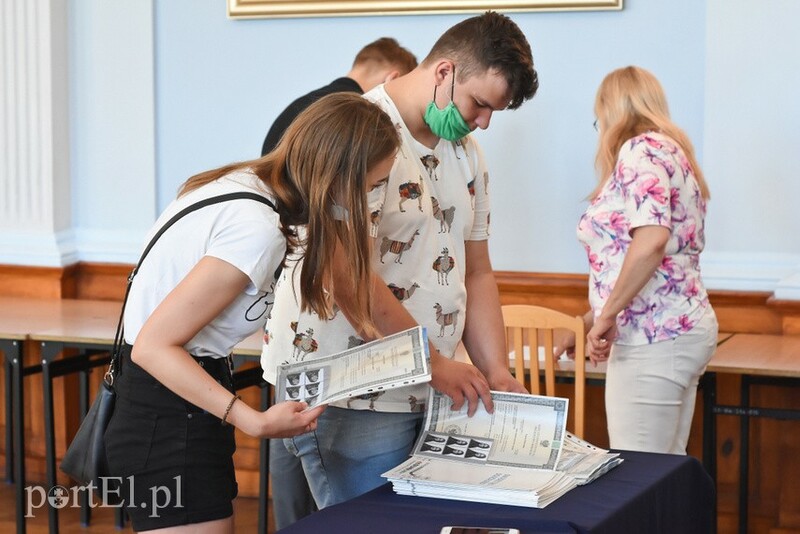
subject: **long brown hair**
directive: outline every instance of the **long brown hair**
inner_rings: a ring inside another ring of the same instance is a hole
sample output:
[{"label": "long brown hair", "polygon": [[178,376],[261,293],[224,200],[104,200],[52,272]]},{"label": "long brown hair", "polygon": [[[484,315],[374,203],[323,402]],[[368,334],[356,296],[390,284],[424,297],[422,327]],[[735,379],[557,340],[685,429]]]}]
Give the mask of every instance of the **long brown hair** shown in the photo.
[{"label": "long brown hair", "polygon": [[709,199],[709,191],[689,137],[685,132],[671,121],[665,94],[661,85],[652,73],[639,67],[630,66],[610,72],[602,81],[597,93],[595,103],[595,114],[600,125],[599,143],[594,165],[600,182],[588,198],[595,198],[611,175],[615,167],[619,152],[625,142],[643,133],[650,131],[658,131],[674,140],[684,152],[692,168],[703,198]]},{"label": "long brown hair", "polygon": [[[357,329],[374,335],[376,331],[372,318],[370,298],[371,277],[366,175],[369,170],[394,154],[399,149],[399,136],[390,118],[377,106],[354,93],[338,93],[323,97],[303,111],[291,124],[274,150],[260,159],[229,165],[193,176],[181,187],[180,196],[236,170],[248,170],[257,176],[274,194],[283,232],[287,240],[287,254],[301,253],[304,258],[300,276],[301,308],[326,318],[333,316],[333,263],[337,242],[345,251],[352,283],[346,290],[352,293],[358,308],[348,315]],[[336,203],[350,211],[346,221],[335,220],[331,215],[331,208]],[[301,243],[291,227],[307,224],[306,238]]]}]

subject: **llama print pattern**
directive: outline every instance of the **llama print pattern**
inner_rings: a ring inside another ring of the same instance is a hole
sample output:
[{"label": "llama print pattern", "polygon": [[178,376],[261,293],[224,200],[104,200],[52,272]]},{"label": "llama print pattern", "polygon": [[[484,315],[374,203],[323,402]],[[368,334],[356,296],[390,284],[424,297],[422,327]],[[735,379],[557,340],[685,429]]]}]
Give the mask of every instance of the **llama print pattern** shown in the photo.
[{"label": "llama print pattern", "polygon": [[399,201],[399,208],[400,212],[406,212],[402,205],[408,200],[417,200],[419,211],[423,212],[422,203],[423,188],[422,183],[422,176],[419,183],[411,182],[402,183],[398,188],[400,198]]},{"label": "llama print pattern", "polygon": [[382,210],[378,209],[376,210],[371,212],[370,217],[370,221],[373,227],[376,228],[379,226],[382,218]]},{"label": "llama print pattern", "polygon": [[431,198],[433,216],[440,224],[440,228],[439,233],[449,233],[455,216],[455,206],[452,206],[446,209],[441,209],[439,202],[433,195]]},{"label": "llama print pattern", "polygon": [[398,301],[402,302],[410,298],[414,293],[417,288],[419,288],[419,284],[413,283],[408,289],[398,286],[393,283],[389,283],[388,287]]},{"label": "llama print pattern", "polygon": [[445,333],[445,327],[452,326],[451,336],[454,335],[457,328],[459,310],[451,311],[453,312],[443,313],[443,308],[437,301],[434,305],[436,316],[436,321],[439,326],[440,324],[440,331],[438,337],[443,337]]},{"label": "llama print pattern", "polygon": [[413,395],[409,395],[408,400],[411,413],[420,413],[425,411],[425,401],[420,401],[417,397]]},{"label": "llama print pattern", "polygon": [[422,163],[424,168],[427,170],[429,177],[435,181],[438,181],[438,177],[435,171],[438,166],[440,162],[438,158],[434,154],[430,154],[421,157],[420,159]]},{"label": "llama print pattern", "polygon": [[419,230],[416,230],[410,239],[406,242],[392,240],[386,237],[383,237],[380,247],[380,259],[381,263],[385,263],[383,258],[388,253],[396,254],[395,263],[402,264],[401,260],[403,253],[411,248],[415,239],[419,234]]},{"label": "llama print pattern", "polygon": [[313,337],[314,332],[313,328],[309,328],[303,333],[296,333],[293,343],[294,348],[293,355],[295,360],[303,361],[308,354],[318,351],[318,342]]},{"label": "llama print pattern", "polygon": [[437,272],[437,282],[441,285],[449,285],[448,276],[454,267],[455,265],[455,261],[453,257],[449,255],[449,251],[446,247],[442,249],[442,255],[438,256],[432,265],[433,270]]},{"label": "llama print pattern", "polygon": [[[486,225],[491,195],[485,192],[486,166],[477,142],[468,137],[461,143],[440,142],[434,151],[420,147],[409,138],[405,126],[399,122],[394,108],[379,88],[366,98],[378,101],[395,119],[404,141],[396,157],[387,185],[369,195],[367,229],[374,243],[371,259],[374,270],[397,300],[427,331],[443,353],[453,354],[466,321],[464,275],[465,242],[487,239]],[[270,329],[271,339],[266,355],[269,367],[275,367],[283,358],[291,361],[294,350],[302,356],[301,347],[313,349],[312,339],[319,343],[317,351],[307,353],[302,364],[357,346],[361,337],[346,320],[344,309],[332,322],[308,312],[300,312],[298,307],[281,305],[273,311],[274,319]],[[351,408],[385,411],[424,412],[429,385],[418,385],[387,390],[381,397],[351,398]],[[295,332],[285,327],[299,319]],[[288,295],[281,292],[279,302]],[[440,305],[437,322],[436,303]],[[307,333],[309,327],[313,328],[313,335]],[[292,344],[298,336],[298,346]],[[289,284],[289,293],[295,293]]]},{"label": "llama print pattern", "polygon": [[472,207],[474,210],[475,204],[475,179],[474,179],[467,183],[467,187],[470,197]]},{"label": "llama print pattern", "polygon": [[347,403],[347,408],[351,408],[352,402],[356,400],[369,400],[369,404],[368,409],[375,412],[375,401],[380,397],[386,393],[384,390],[383,392],[379,392],[366,394],[354,397],[348,398]]}]

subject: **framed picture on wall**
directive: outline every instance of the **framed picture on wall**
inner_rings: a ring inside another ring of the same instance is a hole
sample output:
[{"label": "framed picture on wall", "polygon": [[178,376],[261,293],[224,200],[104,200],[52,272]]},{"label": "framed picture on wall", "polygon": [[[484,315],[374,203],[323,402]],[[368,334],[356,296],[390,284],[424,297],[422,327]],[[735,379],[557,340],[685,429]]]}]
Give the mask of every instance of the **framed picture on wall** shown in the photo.
[{"label": "framed picture on wall", "polygon": [[517,0],[499,1],[477,0],[408,0],[404,1],[392,0],[348,0],[344,1],[310,0],[227,0],[228,17],[233,18],[273,18],[306,17],[360,16],[369,15],[401,15],[479,13],[490,9],[501,12],[559,11],[579,10],[622,10],[623,0]]}]

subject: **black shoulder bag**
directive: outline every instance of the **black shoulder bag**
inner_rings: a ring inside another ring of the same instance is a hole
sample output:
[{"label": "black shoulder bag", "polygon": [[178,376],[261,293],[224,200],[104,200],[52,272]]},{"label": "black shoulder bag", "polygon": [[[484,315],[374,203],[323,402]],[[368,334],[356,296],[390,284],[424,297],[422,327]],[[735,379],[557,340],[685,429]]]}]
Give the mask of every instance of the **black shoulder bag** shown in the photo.
[{"label": "black shoulder bag", "polygon": [[[138,263],[129,276],[111,354],[110,364],[95,399],[68,448],[60,465],[62,471],[83,485],[91,483],[99,495],[103,495],[102,477],[109,477],[105,448],[104,434],[113,412],[116,394],[114,388],[114,381],[119,365],[120,351],[124,341],[123,317],[132,282],[146,256],[160,236],[178,220],[189,213],[206,206],[234,199],[249,199],[264,203],[275,210],[275,206],[271,202],[260,195],[253,193],[242,192],[222,195],[209,198],[189,206],[172,217],[154,236],[143,252]],[[104,495],[109,501],[120,496],[112,493]],[[113,505],[120,502],[108,502]]]}]

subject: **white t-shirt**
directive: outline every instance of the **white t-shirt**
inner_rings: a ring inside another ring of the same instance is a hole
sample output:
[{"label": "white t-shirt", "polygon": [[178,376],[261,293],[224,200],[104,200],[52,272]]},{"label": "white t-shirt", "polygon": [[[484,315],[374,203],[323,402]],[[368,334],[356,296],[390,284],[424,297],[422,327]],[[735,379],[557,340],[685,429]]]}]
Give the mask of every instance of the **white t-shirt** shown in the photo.
[{"label": "white t-shirt", "polygon": [[[488,176],[482,154],[475,140],[470,135],[459,143],[441,140],[432,151],[411,136],[393,103],[381,85],[364,95],[388,113],[401,135],[402,145],[386,186],[374,191],[370,198],[373,237],[372,266],[419,324],[428,328],[428,338],[443,355],[452,358],[463,332],[467,299],[465,283],[465,242],[471,240],[487,240],[489,235],[489,209]],[[301,293],[287,281],[293,271],[289,265],[277,287],[275,306],[268,322],[262,358],[265,380],[275,383],[277,366],[285,362],[310,360],[344,350],[362,342],[343,314],[338,312],[331,321],[323,321],[316,314],[301,313],[295,296]],[[387,391],[372,397],[354,399],[337,405],[357,409],[397,412],[421,411],[427,396],[427,384]]]},{"label": "white t-shirt", "polygon": [[[125,311],[124,324],[126,342],[133,344],[144,322],[164,299],[203,257],[212,256],[228,262],[248,276],[250,283],[240,296],[183,347],[194,356],[226,357],[237,343],[264,326],[273,300],[272,295],[275,283],[274,275],[285,254],[286,242],[281,232],[278,214],[269,206],[251,199],[234,199],[203,207],[182,217],[160,237],[147,256],[133,282]],[[272,195],[258,178],[248,172],[236,172],[205,185],[173,201],[159,218],[145,239],[145,247],[165,222],[181,210],[203,199],[234,192],[255,192],[274,202]]]}]

